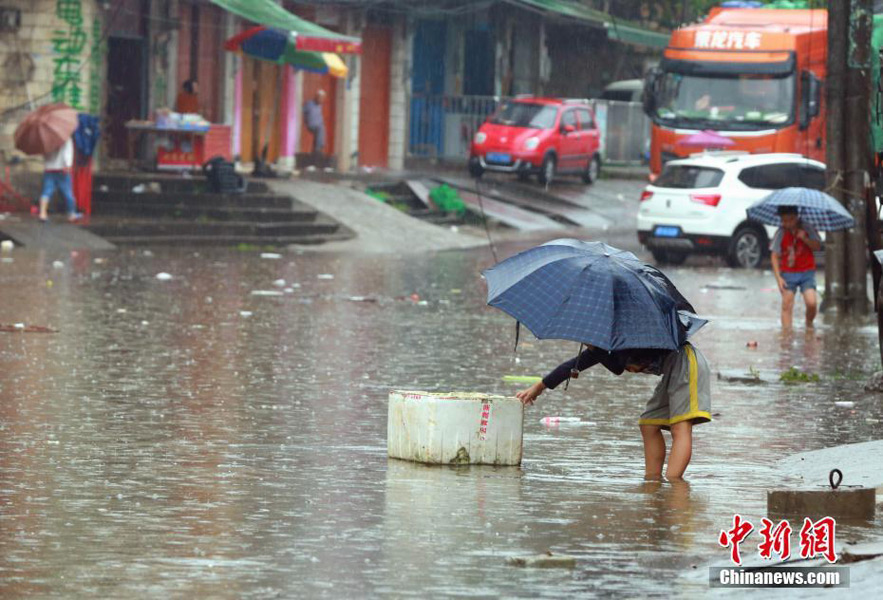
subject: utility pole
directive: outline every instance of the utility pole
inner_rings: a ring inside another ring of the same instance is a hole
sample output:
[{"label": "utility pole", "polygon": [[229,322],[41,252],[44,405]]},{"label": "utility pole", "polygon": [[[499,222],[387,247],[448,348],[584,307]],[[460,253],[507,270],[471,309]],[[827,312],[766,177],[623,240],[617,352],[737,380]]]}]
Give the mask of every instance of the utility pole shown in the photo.
[{"label": "utility pole", "polygon": [[[828,49],[825,86],[826,92],[826,140],[827,190],[839,203],[844,204],[843,123],[843,110],[846,87],[845,82],[845,69],[848,44],[849,2],[833,0],[828,3]],[[839,315],[845,312],[846,279],[845,274],[845,232],[828,232],[825,242],[825,295],[823,304],[824,310],[835,310]]]},{"label": "utility pole", "polygon": [[846,173],[847,207],[855,219],[855,227],[847,231],[846,261],[848,310],[852,314],[865,314],[868,310],[867,280],[868,264],[866,217],[866,199],[873,166],[873,159],[870,134],[871,128],[872,47],[871,42],[873,30],[873,0],[850,0],[849,47],[847,61],[847,94],[844,110],[844,146]]},{"label": "utility pole", "polygon": [[845,232],[828,233],[826,240],[826,308],[833,308],[840,314],[862,314],[868,311],[867,278],[866,195],[873,164],[870,137],[871,99],[871,45],[873,0],[833,0],[828,3],[827,128],[827,181],[829,192],[849,210],[856,222],[855,227]]}]

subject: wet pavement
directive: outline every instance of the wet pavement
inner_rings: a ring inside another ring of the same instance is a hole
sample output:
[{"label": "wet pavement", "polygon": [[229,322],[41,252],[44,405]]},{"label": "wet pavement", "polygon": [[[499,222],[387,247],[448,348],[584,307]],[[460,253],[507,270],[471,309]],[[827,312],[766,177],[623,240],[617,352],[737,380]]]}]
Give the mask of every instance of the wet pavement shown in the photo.
[{"label": "wet pavement", "polygon": [[[493,262],[487,248],[402,257],[285,253],[277,260],[237,251],[80,253],[75,256],[19,251],[0,264],[0,323],[49,326],[57,333],[0,333],[0,595],[135,597],[368,597],[375,596],[564,597],[578,595],[701,595],[707,587],[690,574],[728,559],[716,539],[737,512],[757,522],[765,513],[766,490],[781,483],[775,463],[789,453],[880,438],[883,401],[860,390],[865,377],[880,366],[872,321],[838,324],[822,320],[814,332],[783,335],[778,328],[778,297],[770,273],[737,271],[705,263],[665,270],[711,324],[695,340],[716,371],[762,369],[780,372],[793,366],[821,376],[819,384],[748,384],[713,381],[713,423],[697,428],[688,485],[644,483],[637,417],[657,380],[649,375],[614,376],[597,369],[562,391],[548,392],[526,414],[522,468],[434,468],[386,459],[386,397],[391,388],[515,393],[502,375],[540,375],[576,351],[576,344],[525,340],[513,356],[514,327],[510,318],[485,306],[480,270]],[[575,570],[536,570],[507,567],[505,558],[548,551],[577,557]],[[873,537],[883,526],[880,516],[871,526],[842,526],[837,533],[842,541]],[[546,428],[538,420],[547,415],[580,416],[596,425]],[[508,243],[498,249],[502,258],[525,245]],[[834,404],[846,398],[856,404],[847,410]]]}]

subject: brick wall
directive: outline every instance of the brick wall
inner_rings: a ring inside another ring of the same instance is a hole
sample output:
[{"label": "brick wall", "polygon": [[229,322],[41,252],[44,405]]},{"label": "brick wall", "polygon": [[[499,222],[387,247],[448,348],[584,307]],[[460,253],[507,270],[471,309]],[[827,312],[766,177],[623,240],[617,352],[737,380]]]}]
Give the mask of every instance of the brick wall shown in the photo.
[{"label": "brick wall", "polygon": [[57,89],[55,97],[70,104],[79,101],[79,109],[89,111],[91,94],[97,90],[99,97],[101,89],[90,89],[90,78],[94,70],[103,77],[104,73],[89,62],[95,37],[95,18],[100,16],[96,0],[3,0],[2,9],[16,9],[21,11],[21,25],[17,31],[0,31],[0,137],[0,151],[8,152],[14,149],[12,136],[17,125],[27,112],[26,108],[11,112],[6,111],[27,103],[30,97],[37,105],[53,101],[52,89],[67,75],[71,79],[62,92]]}]

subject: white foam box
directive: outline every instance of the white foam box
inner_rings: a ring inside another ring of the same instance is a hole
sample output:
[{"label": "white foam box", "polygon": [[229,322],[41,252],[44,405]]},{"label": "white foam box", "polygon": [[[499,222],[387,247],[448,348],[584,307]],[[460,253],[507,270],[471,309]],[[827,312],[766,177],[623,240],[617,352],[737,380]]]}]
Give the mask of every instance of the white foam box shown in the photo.
[{"label": "white foam box", "polygon": [[388,414],[388,457],[432,464],[465,465],[470,464],[503,465],[519,465],[522,459],[523,405],[517,398],[462,392],[442,393],[394,390],[389,393]]}]

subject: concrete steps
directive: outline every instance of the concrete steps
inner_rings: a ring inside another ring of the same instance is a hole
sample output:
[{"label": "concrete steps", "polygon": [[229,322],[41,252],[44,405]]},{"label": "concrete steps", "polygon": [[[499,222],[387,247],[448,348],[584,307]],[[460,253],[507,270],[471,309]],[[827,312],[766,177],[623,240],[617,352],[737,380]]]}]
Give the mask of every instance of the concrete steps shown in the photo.
[{"label": "concrete steps", "polygon": [[91,232],[117,245],[159,244],[164,245],[241,245],[275,246],[293,244],[316,244],[331,240],[350,239],[354,234],[337,222],[313,208],[290,197],[272,193],[264,182],[249,182],[246,192],[239,194],[217,194],[208,192],[205,179],[200,177],[188,178],[158,174],[111,173],[96,175],[93,184],[92,217],[86,227]]}]

